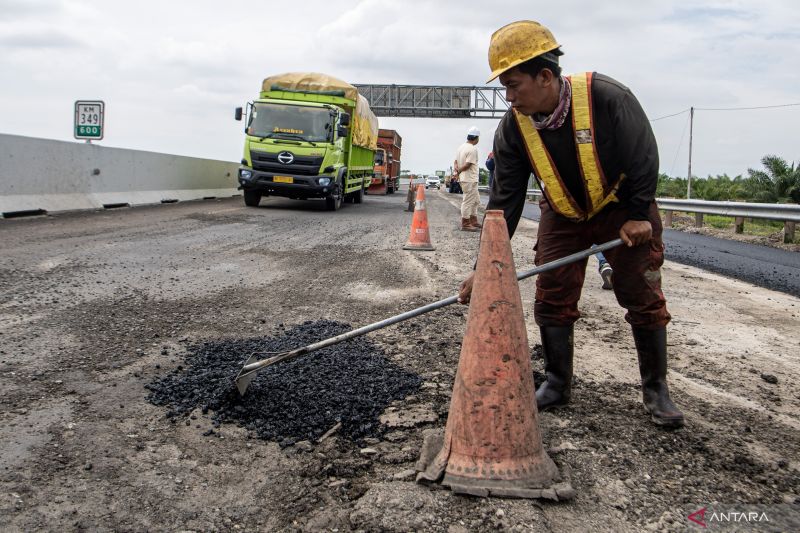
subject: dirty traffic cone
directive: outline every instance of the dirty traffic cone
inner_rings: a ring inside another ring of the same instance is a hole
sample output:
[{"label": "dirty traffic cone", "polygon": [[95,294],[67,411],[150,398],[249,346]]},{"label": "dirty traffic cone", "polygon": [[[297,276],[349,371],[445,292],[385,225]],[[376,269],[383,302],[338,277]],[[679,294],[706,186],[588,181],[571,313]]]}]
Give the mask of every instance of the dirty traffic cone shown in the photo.
[{"label": "dirty traffic cone", "polygon": [[416,192],[416,198],[414,211],[409,239],[402,249],[406,250],[415,250],[430,251],[435,250],[431,243],[425,205],[424,185],[418,184]]},{"label": "dirty traffic cone", "polygon": [[521,300],[508,233],[502,211],[493,210],[486,213],[466,328],[445,431],[427,435],[417,465],[417,482],[440,482],[454,492],[480,496],[502,496],[564,500],[571,498],[576,494],[569,483],[560,481],[557,467],[544,450],[539,429],[527,336]]},{"label": "dirty traffic cone", "polygon": [[408,191],[406,200],[407,204],[405,211],[413,213],[414,209],[415,199],[415,187],[413,184],[413,179],[410,178]]}]

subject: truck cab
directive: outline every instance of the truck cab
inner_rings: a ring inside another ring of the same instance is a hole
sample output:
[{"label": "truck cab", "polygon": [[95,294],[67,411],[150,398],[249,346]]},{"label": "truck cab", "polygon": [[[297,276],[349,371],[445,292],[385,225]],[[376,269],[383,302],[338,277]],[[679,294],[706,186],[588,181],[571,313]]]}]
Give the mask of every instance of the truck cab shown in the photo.
[{"label": "truck cab", "polygon": [[379,129],[374,165],[374,175],[368,190],[370,194],[391,194],[397,191],[399,183],[401,142],[402,140],[395,130]]},{"label": "truck cab", "polygon": [[397,178],[394,172],[394,166],[393,155],[391,151],[387,151],[381,144],[382,138],[379,138],[379,146],[375,154],[375,159],[374,174],[371,185],[368,189],[369,194],[393,194],[397,188]]},{"label": "truck cab", "polygon": [[249,105],[247,114],[245,152],[238,178],[245,195],[246,205],[257,205],[262,196],[272,195],[296,199],[325,198],[338,194],[336,180],[340,170],[345,166],[343,140],[347,138],[350,115],[334,106],[307,102],[301,103],[283,100],[256,101]]},{"label": "truck cab", "polygon": [[[329,76],[313,73],[289,73],[265,79],[260,97],[247,105],[246,109],[236,108],[235,119],[245,121],[245,146],[237,177],[247,206],[258,206],[262,196],[278,196],[301,200],[323,198],[329,210],[337,210],[345,200],[361,204],[365,188],[372,182],[374,153],[377,141],[377,121],[366,103],[352,86]],[[351,124],[354,112],[358,121]]]}]

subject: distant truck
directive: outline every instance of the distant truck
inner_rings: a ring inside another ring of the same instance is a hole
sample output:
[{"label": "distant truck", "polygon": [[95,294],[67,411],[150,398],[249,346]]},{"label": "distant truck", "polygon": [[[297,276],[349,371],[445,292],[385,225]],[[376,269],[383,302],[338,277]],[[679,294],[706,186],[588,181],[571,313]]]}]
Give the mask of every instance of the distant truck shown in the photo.
[{"label": "distant truck", "polygon": [[328,210],[338,210],[344,200],[361,204],[366,188],[370,186],[373,173],[374,154],[377,149],[378,123],[367,102],[352,85],[331,76],[317,73],[297,72],[264,78],[259,98],[247,104],[246,110],[236,107],[235,120],[246,119],[244,153],[237,177],[247,206],[258,206],[262,197],[271,195],[296,199],[324,199]]},{"label": "distant truck", "polygon": [[399,189],[400,159],[402,139],[398,133],[394,130],[384,129],[379,129],[378,141],[377,142],[378,148],[375,154],[374,176],[368,189],[369,194],[391,194]]}]

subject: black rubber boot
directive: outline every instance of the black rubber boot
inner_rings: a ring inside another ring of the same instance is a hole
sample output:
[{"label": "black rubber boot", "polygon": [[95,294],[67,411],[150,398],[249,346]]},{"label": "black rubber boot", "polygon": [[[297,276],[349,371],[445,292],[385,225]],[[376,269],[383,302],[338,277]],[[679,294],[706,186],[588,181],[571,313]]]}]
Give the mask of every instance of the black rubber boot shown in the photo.
[{"label": "black rubber boot", "polygon": [[570,401],[573,372],[573,326],[565,327],[540,327],[542,350],[545,365],[546,381],[539,386],[535,393],[538,411],[541,412],[551,408],[565,405]]},{"label": "black rubber boot", "polygon": [[666,336],[666,327],[653,330],[649,330],[638,328],[633,328],[633,334],[637,350],[642,384],[643,400],[645,407],[650,414],[653,422],[657,425],[670,428],[677,428],[684,425],[684,415],[674,404],[670,398],[666,379],[667,369]]}]

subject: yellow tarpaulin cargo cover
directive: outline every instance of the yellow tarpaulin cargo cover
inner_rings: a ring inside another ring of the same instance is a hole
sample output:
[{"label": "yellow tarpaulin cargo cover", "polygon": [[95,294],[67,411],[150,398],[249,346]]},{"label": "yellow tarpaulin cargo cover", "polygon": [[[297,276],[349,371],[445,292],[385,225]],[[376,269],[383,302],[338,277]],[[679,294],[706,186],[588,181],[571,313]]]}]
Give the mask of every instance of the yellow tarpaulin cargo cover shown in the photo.
[{"label": "yellow tarpaulin cargo cover", "polygon": [[320,73],[308,72],[290,72],[269,77],[263,80],[262,91],[266,92],[280,88],[292,91],[326,93],[341,91],[346,99],[355,102],[355,108],[352,112],[353,144],[373,150],[377,149],[378,125],[378,119],[371,110],[366,99],[360,95],[355,87],[346,82],[332,76]]}]

